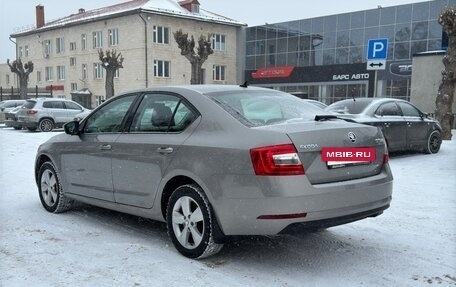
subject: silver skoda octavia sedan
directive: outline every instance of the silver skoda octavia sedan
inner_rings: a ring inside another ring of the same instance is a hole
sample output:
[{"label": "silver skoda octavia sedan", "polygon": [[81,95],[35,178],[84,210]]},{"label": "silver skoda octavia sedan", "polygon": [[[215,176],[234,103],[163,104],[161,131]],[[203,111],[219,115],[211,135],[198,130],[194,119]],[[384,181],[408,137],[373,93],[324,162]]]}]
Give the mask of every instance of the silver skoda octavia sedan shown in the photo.
[{"label": "silver skoda octavia sedan", "polygon": [[40,146],[36,158],[35,175],[41,202],[47,211],[57,213],[70,209],[74,200],[118,211],[166,222],[170,238],[178,251],[189,258],[203,258],[219,252],[228,237],[238,235],[274,235],[316,228],[325,228],[379,215],[390,206],[392,191],[392,176],[388,163],[388,154],[382,133],[378,128],[345,121],[334,115],[321,115],[325,112],[289,94],[264,88],[214,85],[160,87],[134,91],[117,96],[104,103],[81,121],[68,122],[65,126],[65,132],[52,138]]}]

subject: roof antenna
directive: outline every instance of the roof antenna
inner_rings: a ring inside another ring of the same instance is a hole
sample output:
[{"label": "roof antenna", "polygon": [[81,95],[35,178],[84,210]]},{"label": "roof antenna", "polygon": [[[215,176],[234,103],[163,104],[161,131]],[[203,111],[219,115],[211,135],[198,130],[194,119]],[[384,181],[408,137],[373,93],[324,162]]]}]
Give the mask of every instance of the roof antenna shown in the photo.
[{"label": "roof antenna", "polygon": [[246,81],[241,85],[240,86],[240,87],[247,88],[248,86],[248,82]]}]

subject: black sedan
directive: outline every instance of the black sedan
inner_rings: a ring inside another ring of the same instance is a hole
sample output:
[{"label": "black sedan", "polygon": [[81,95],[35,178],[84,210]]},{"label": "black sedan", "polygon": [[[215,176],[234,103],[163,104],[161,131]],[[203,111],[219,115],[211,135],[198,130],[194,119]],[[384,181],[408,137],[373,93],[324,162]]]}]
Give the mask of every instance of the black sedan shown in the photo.
[{"label": "black sedan", "polygon": [[426,153],[438,153],[441,143],[441,127],[438,121],[430,117],[426,114],[407,101],[398,99],[388,98],[355,98],[335,102],[324,110],[340,114],[339,117],[345,118],[360,123],[377,126],[382,130],[387,142],[389,151],[422,151]]}]

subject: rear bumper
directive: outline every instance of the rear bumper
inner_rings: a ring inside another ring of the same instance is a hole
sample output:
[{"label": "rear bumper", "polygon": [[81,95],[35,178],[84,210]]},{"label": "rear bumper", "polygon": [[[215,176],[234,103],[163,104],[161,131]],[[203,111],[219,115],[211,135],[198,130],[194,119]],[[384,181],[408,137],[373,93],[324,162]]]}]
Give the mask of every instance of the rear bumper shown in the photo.
[{"label": "rear bumper", "polygon": [[18,126],[20,126],[26,128],[36,128],[38,127],[38,123],[37,122],[25,121],[17,121]]},{"label": "rear bumper", "polygon": [[326,219],[304,222],[294,223],[289,225],[279,233],[282,234],[293,234],[321,228],[327,228],[348,223],[356,221],[370,217],[375,217],[383,213],[385,209],[389,208],[389,204],[385,205],[385,206],[371,210],[366,211],[348,215]]},{"label": "rear bumper", "polygon": [[9,120],[5,120],[5,126],[8,127],[22,127],[21,123],[18,122],[14,120],[8,119]]},{"label": "rear bumper", "polygon": [[[347,181],[315,185],[310,185],[306,179],[289,178],[280,183],[281,179],[274,179],[273,189],[283,191],[271,196],[243,198],[229,198],[225,197],[219,201],[214,202],[218,222],[225,235],[271,235],[290,232],[296,229],[317,228],[323,228],[342,224],[381,214],[383,210],[389,207],[392,197],[392,177],[388,167],[382,173],[371,177]],[[270,218],[261,220],[260,216],[285,215],[283,219]],[[296,214],[306,214],[297,218],[287,217]]]}]

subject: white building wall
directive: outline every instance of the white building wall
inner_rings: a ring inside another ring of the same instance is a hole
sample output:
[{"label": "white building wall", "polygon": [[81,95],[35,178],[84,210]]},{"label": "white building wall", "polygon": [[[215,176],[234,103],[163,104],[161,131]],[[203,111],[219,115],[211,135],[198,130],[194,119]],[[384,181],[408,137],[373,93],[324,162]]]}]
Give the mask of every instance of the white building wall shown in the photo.
[{"label": "white building wall", "polygon": [[[413,68],[411,86],[411,93],[410,102],[414,104],[424,112],[431,113],[435,113],[436,106],[435,102],[438,92],[439,86],[443,77],[441,73],[444,69],[442,61],[444,54],[438,54],[436,55],[422,55],[413,57],[413,63],[412,61]],[[456,112],[456,101],[455,101],[452,108],[453,112]]]},{"label": "white building wall", "polygon": [[[237,66],[243,61],[238,59],[244,55],[237,55],[237,46],[242,43],[240,31],[241,27],[175,17],[152,14],[142,14],[143,21],[138,13],[94,22],[85,23],[17,37],[17,53],[22,52],[22,61],[32,60],[35,66],[35,70],[30,76],[29,87],[37,85],[41,87],[52,86],[63,86],[63,90],[58,90],[53,92],[54,97],[59,96],[71,99],[71,83],[76,84],[78,90],[89,89],[92,94],[92,107],[96,106],[96,96],[105,96],[105,79],[96,79],[94,73],[94,64],[100,62],[98,58],[98,49],[93,46],[93,32],[102,31],[103,37],[103,50],[114,49],[122,53],[124,60],[123,64],[124,68],[119,70],[120,76],[115,81],[115,90],[116,94],[135,89],[146,87],[145,25],[147,25],[147,56],[148,86],[183,84],[190,84],[191,72],[190,64],[186,58],[182,56],[173,36],[174,32],[180,29],[184,32],[194,36],[196,43],[200,35],[206,36],[213,33],[226,35],[226,50],[214,52],[202,66],[206,70],[204,84],[234,84],[239,82],[239,75],[243,70]],[[160,78],[154,77],[154,60],[163,60],[171,62],[171,73],[169,78]],[[159,44],[153,43],[153,25],[169,27],[169,44]],[[226,65],[226,81],[213,81],[212,76],[213,65]],[[108,46],[108,29],[118,29],[119,44],[112,47]],[[56,38],[64,37],[64,53],[56,53]],[[57,66],[65,66],[65,80],[57,79]],[[52,44],[52,51],[49,55],[45,55],[45,40],[50,40]],[[46,81],[46,67],[53,67],[53,80]],[[81,46],[81,35],[86,33],[87,41],[87,47],[84,51]],[[87,64],[87,79],[82,79],[82,64]],[[76,43],[75,51],[70,51],[70,42]],[[75,66],[70,66],[70,58],[75,58],[76,62]],[[26,46],[29,54],[25,54]],[[37,77],[41,72],[41,80]]]}]

